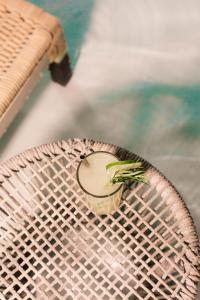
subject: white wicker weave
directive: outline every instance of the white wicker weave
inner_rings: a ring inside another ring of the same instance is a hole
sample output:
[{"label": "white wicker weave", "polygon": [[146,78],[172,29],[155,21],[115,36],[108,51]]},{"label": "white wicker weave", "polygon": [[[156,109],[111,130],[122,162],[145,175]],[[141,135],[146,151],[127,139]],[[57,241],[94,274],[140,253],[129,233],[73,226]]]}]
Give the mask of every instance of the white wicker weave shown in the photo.
[{"label": "white wicker weave", "polygon": [[[87,140],[74,139],[44,146],[30,150],[8,161],[0,166],[0,299],[17,300],[21,299],[30,300],[36,299],[45,300],[96,299],[100,300],[113,299],[149,299],[174,299],[178,300],[195,299],[197,290],[197,284],[199,277],[198,265],[199,251],[197,235],[190,215],[181,198],[172,185],[153,167],[148,163],[134,154],[115,146]],[[82,154],[99,150],[108,151],[116,155],[121,159],[138,159],[142,161],[149,178],[149,184],[127,185],[124,190],[121,205],[116,213],[104,216],[97,216],[89,210],[84,200],[84,195],[76,180],[76,170]]]}]

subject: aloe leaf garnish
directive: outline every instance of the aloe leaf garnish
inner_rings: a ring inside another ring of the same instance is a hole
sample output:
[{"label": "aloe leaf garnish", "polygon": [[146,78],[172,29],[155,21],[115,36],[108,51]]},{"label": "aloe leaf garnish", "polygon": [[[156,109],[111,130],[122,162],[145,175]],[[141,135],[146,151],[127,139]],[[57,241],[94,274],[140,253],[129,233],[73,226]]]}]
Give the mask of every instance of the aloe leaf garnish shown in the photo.
[{"label": "aloe leaf garnish", "polygon": [[146,183],[145,174],[144,169],[143,171],[142,163],[138,161],[130,160],[124,160],[126,161],[121,161],[109,163],[106,167],[107,171],[111,173],[112,171],[111,182],[111,183],[116,184],[120,184],[126,182],[127,180],[131,180],[135,182],[142,183]]},{"label": "aloe leaf garnish", "polygon": [[119,161],[110,163],[106,165],[106,169],[108,170],[109,169],[116,166],[125,166],[123,167],[130,165],[130,164],[133,165],[131,164],[135,165],[135,168],[138,168],[142,166],[141,162],[136,161],[132,160],[125,160],[123,161]]}]

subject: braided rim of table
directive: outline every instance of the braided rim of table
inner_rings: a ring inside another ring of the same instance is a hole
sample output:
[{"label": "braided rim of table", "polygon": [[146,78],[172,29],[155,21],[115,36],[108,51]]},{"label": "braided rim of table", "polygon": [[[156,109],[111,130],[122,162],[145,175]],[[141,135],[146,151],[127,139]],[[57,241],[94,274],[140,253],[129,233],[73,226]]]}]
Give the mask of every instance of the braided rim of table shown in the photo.
[{"label": "braided rim of table", "polygon": [[[173,186],[161,173],[145,160],[135,154],[116,146],[85,139],[69,139],[71,140],[41,146],[27,151],[0,165],[0,299],[44,299],[63,300],[80,299],[171,299],[184,300],[195,299],[197,292],[197,284],[199,280],[199,243],[192,219],[182,199]],[[81,155],[88,154],[94,151],[108,151],[122,159],[136,159],[142,162],[148,178],[148,184],[129,184],[125,186],[120,207],[114,214],[103,216],[97,216],[85,205],[84,194],[76,181],[76,171]]]}]

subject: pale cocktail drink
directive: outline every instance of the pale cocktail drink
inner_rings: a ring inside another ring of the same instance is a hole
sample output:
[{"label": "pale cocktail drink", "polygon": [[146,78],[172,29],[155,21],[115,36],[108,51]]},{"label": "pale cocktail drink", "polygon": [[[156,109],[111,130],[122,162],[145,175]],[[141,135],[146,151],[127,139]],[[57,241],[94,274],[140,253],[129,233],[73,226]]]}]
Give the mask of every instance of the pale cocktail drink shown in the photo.
[{"label": "pale cocktail drink", "polygon": [[110,153],[102,151],[98,151],[90,154],[83,159],[80,163],[77,170],[77,178],[80,186],[85,193],[85,199],[90,209],[95,213],[99,215],[107,214],[112,213],[118,209],[121,200],[121,196],[122,192],[121,185],[117,184],[113,184],[111,181],[111,176],[106,169],[106,165],[110,163],[118,161],[117,157]]}]

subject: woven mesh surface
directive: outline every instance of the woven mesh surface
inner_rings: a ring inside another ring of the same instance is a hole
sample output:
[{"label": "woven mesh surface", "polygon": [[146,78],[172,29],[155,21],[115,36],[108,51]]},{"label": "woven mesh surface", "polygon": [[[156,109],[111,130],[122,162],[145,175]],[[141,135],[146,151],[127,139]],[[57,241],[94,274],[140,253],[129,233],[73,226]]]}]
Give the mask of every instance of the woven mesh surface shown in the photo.
[{"label": "woven mesh surface", "polygon": [[198,256],[199,252],[197,236],[191,218],[180,197],[171,185],[159,172],[142,159],[148,175],[149,184],[129,185],[125,186],[120,207],[114,214],[103,216],[98,216],[92,213],[86,204],[83,193],[76,180],[76,170],[82,154],[101,150],[108,151],[116,155],[121,159],[136,159],[136,155],[117,147],[88,140],[69,140],[69,141],[40,147],[29,151],[7,162],[0,167],[0,279],[0,299],[24,299],[28,300],[37,299],[65,300],[76,299],[143,299],[147,300],[158,299],[195,299],[199,275],[198,268]]},{"label": "woven mesh surface", "polygon": [[53,17],[47,14],[40,9],[33,5],[21,0],[0,0],[0,118],[4,114],[11,103],[26,81],[31,75],[33,71],[45,54],[48,54],[50,61],[54,61],[59,55],[64,53],[65,44],[62,36],[62,32],[57,20]]}]

